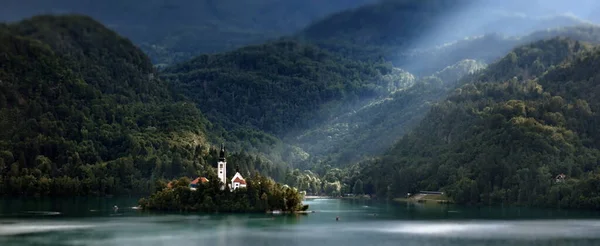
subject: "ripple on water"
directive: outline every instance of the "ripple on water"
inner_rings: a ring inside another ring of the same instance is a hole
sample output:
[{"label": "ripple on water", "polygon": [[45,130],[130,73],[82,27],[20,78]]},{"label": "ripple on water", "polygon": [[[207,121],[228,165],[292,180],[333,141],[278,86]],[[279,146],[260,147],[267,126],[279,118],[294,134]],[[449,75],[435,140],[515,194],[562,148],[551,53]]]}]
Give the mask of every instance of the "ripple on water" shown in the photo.
[{"label": "ripple on water", "polygon": [[355,226],[350,230],[363,231],[373,231],[381,233],[404,235],[415,235],[458,238],[470,238],[479,239],[483,238],[504,239],[543,239],[566,238],[581,238],[600,239],[600,220],[545,220],[543,221],[503,221],[481,222],[386,222],[378,222],[378,226],[367,224],[360,226]]},{"label": "ripple on water", "polygon": [[41,233],[59,231],[64,231],[93,228],[93,225],[88,224],[66,223],[52,223],[36,221],[37,222],[13,222],[7,223],[0,223],[0,236],[14,236],[19,235]]},{"label": "ripple on water", "polygon": [[41,216],[49,216],[60,215],[61,213],[62,212],[50,211],[27,211],[23,213],[34,215]]}]

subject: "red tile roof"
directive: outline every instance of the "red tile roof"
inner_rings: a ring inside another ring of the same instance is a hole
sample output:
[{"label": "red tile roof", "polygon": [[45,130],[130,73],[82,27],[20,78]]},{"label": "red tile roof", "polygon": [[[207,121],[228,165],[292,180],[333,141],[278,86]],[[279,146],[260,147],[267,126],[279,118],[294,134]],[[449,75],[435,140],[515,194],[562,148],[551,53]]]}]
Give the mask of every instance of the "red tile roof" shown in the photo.
[{"label": "red tile roof", "polygon": [[238,177],[236,177],[233,181],[233,183],[237,183],[244,184],[245,186],[246,182],[245,180]]},{"label": "red tile roof", "polygon": [[208,179],[204,177],[199,177],[197,178],[190,183],[193,184],[198,184],[199,182],[204,183],[208,182]]}]

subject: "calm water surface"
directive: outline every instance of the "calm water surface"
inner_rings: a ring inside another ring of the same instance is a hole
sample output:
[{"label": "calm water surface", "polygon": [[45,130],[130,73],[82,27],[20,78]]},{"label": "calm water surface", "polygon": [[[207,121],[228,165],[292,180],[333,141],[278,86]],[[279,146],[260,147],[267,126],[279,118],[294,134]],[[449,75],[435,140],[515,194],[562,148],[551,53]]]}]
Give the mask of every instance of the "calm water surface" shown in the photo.
[{"label": "calm water surface", "polygon": [[[600,214],[596,212],[502,208],[482,208],[392,203],[378,203],[325,199],[310,200],[306,202],[315,213],[307,215],[286,215],[160,214],[143,212],[135,209],[136,199],[111,198],[105,199],[90,199],[74,198],[55,200],[0,200],[0,245],[194,245],[229,246],[276,245],[280,246],[307,245],[313,246],[326,245],[363,246],[368,245],[509,245],[600,245]],[[116,212],[111,209],[115,204],[120,209]],[[339,215],[340,221],[334,219]]]}]

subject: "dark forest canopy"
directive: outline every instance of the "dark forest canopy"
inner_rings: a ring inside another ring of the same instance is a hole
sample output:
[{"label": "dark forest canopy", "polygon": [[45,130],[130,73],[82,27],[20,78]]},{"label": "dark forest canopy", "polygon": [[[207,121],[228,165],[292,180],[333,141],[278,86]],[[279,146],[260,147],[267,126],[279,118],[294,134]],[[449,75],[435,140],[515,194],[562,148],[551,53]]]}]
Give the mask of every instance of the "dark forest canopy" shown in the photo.
[{"label": "dark forest canopy", "polygon": [[359,62],[343,58],[322,50],[315,46],[292,40],[280,40],[260,45],[250,46],[230,52],[214,55],[202,55],[190,61],[167,68],[164,76],[177,90],[196,102],[198,106],[208,117],[211,121],[218,123],[229,129],[240,127],[250,127],[280,136],[289,131],[304,128],[329,116],[318,114],[325,107],[337,107],[343,102],[349,102],[367,98],[373,98],[386,91],[388,84],[381,76],[391,72],[389,64]]},{"label": "dark forest canopy", "polygon": [[[14,24],[0,26],[0,109],[0,178],[0,194],[21,195],[71,195],[143,193],[153,190],[155,179],[195,175],[215,164],[210,146],[222,131],[212,126],[191,102],[176,100],[165,82],[159,79],[149,59],[131,43],[88,17],[71,15],[67,16],[40,16]],[[258,170],[275,177],[283,177],[285,172],[283,168],[250,155],[241,154],[238,159],[248,171]]]}]

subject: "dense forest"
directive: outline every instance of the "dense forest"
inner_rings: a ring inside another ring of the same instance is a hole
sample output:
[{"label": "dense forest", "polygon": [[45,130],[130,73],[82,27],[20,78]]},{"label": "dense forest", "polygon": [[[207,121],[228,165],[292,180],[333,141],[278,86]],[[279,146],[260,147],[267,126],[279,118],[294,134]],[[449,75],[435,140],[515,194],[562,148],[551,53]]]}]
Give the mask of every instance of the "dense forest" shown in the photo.
[{"label": "dense forest", "polygon": [[229,130],[241,127],[249,127],[280,136],[290,131],[305,128],[328,117],[327,111],[339,106],[344,102],[350,102],[374,97],[387,92],[394,79],[385,79],[383,75],[392,74],[391,65],[384,63],[371,63],[359,62],[343,58],[322,50],[315,46],[292,40],[281,40],[260,45],[250,46],[230,52],[214,55],[202,55],[190,61],[164,69],[164,78],[181,92],[196,102],[198,106],[212,122],[218,123]]},{"label": "dense forest", "polygon": [[[221,130],[214,128],[191,102],[176,100],[168,85],[159,79],[149,59],[131,43],[88,17],[73,16],[40,16],[14,24],[0,26],[0,67],[0,147],[0,193],[14,195],[68,195],[144,193],[155,189],[155,179],[195,175],[214,164],[209,144],[220,139]],[[285,170],[254,156],[242,153],[233,158],[250,171],[258,169],[268,175],[284,178]]]},{"label": "dense forest", "polygon": [[[598,75],[596,67],[600,58],[600,52],[580,42],[561,39],[553,39],[524,46],[515,50],[501,60],[479,73],[465,78],[465,85],[455,90],[446,100],[433,107],[423,121],[411,133],[406,135],[382,158],[363,163],[358,177],[364,181],[365,191],[385,197],[397,197],[420,190],[444,190],[456,203],[487,204],[512,204],[582,208],[600,208],[598,165],[600,151],[596,126],[598,103],[594,96]],[[564,179],[559,174],[567,175]]]}]

